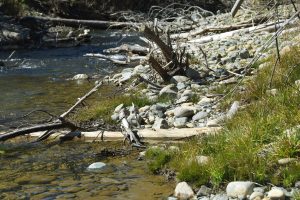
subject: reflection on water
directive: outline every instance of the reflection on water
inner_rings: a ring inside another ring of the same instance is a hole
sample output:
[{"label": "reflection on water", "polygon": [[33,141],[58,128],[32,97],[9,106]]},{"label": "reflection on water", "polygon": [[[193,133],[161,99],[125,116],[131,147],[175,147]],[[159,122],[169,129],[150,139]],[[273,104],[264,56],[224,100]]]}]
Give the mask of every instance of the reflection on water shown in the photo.
[{"label": "reflection on water", "polygon": [[[136,161],[138,151],[131,150],[131,155],[107,158],[98,155],[106,146],[112,149],[124,149],[121,142],[110,143],[106,142],[88,143],[78,141],[59,144],[44,144],[16,145],[8,144],[0,146],[6,150],[5,154],[0,155],[0,199],[85,199],[150,199],[166,199],[172,192],[173,183],[168,183],[161,177],[149,175],[144,161]],[[107,167],[102,170],[96,171],[87,171],[86,169],[91,163],[100,161],[106,163]]]}]

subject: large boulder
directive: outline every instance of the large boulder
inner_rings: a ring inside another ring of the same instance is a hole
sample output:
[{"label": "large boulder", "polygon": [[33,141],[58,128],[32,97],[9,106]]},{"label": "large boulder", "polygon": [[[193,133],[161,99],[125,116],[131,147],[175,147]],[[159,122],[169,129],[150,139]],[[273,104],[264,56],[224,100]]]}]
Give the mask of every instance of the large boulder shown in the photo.
[{"label": "large boulder", "polygon": [[236,182],[231,182],[227,185],[226,190],[227,196],[230,197],[235,198],[239,198],[244,199],[253,192],[254,184],[253,182],[247,181],[234,181]]}]

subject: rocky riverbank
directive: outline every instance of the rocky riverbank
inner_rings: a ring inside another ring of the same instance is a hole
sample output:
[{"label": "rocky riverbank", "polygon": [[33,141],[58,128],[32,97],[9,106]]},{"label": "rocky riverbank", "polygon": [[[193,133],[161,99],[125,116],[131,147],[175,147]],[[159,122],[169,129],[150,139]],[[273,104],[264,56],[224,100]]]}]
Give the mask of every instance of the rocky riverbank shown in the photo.
[{"label": "rocky riverbank", "polygon": [[[255,25],[252,19],[253,27],[237,29],[232,32],[232,22],[236,25],[251,21],[252,12],[243,12],[233,21],[228,14],[222,14],[205,18],[199,21],[200,30],[193,30],[185,34],[181,33],[171,36],[175,41],[174,46],[178,48],[185,46],[193,58],[190,71],[186,71],[186,76],[172,76],[169,84],[164,83],[147,63],[139,65],[134,68],[128,68],[105,80],[121,85],[131,80],[131,85],[126,91],[138,92],[139,96],[147,97],[152,103],[138,108],[121,104],[116,107],[111,117],[115,122],[126,118],[131,127],[157,130],[158,135],[160,129],[207,127],[222,127],[226,129],[215,136],[204,136],[188,144],[177,147],[179,153],[161,147],[154,151],[150,149],[145,153],[150,165],[155,173],[170,167],[177,171],[177,179],[186,180],[197,185],[204,183],[199,190],[190,188],[186,182],[179,182],[173,196],[168,199],[258,199],[299,199],[299,150],[282,153],[283,149],[299,148],[299,135],[286,136],[288,126],[293,128],[298,121],[278,127],[274,121],[266,121],[268,115],[261,114],[262,118],[258,116],[251,119],[252,115],[258,115],[263,111],[255,109],[268,109],[262,112],[268,112],[270,100],[275,106],[281,93],[294,96],[296,91],[291,92],[286,83],[282,82],[280,76],[286,73],[285,69],[298,64],[289,60],[295,58],[299,47],[300,39],[297,19],[293,18],[291,27],[285,29],[284,33],[280,32],[279,53],[285,61],[280,64],[280,70],[274,78],[271,72],[275,62],[276,52],[274,34],[274,26],[270,20],[264,25]],[[286,25],[284,21],[291,17],[292,5],[280,7],[280,18],[283,22],[282,27]],[[295,77],[288,80],[293,86],[297,87],[299,77]],[[229,30],[219,32],[210,31],[217,27],[229,28]],[[279,128],[282,134],[274,141],[272,136]],[[287,147],[279,141],[292,141],[296,142]],[[275,126],[274,130],[266,131],[268,122]],[[208,32],[212,33],[199,37],[195,32]],[[225,183],[234,179],[249,181],[231,182],[225,187]],[[272,117],[277,118],[280,112],[274,109]],[[214,189],[218,188],[226,187],[226,192],[220,192]],[[272,142],[268,143],[264,139],[257,141],[257,137],[266,138]],[[257,184],[251,181],[258,181],[264,185]],[[273,39],[273,46],[267,43]],[[259,123],[261,127],[255,127],[255,123]],[[272,86],[272,78],[276,83]],[[252,110],[248,107],[257,106]],[[275,175],[269,172],[274,170]],[[253,124],[248,124],[247,120]],[[235,156],[239,158],[237,162]],[[279,26],[275,28],[280,30]]]}]

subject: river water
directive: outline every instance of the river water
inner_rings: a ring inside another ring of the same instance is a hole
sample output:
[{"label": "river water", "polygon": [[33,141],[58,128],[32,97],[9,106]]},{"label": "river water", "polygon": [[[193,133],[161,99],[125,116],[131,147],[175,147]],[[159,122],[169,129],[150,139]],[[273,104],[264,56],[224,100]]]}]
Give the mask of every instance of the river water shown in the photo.
[{"label": "river water", "polygon": [[[89,143],[82,141],[72,141],[61,144],[57,143],[31,144],[24,137],[13,142],[0,143],[0,199],[126,199],[164,199],[172,192],[173,184],[167,182],[161,177],[150,175],[147,170],[145,161],[137,161],[137,151],[133,151],[128,155],[119,155],[112,157],[104,157],[100,155],[103,148],[124,149],[121,142],[111,143],[106,142]],[[29,50],[19,50],[12,56],[19,65],[4,68],[0,68],[0,131],[7,130],[8,127],[16,127],[39,121],[43,118],[47,120],[47,116],[35,115],[25,119],[19,117],[33,110],[42,109],[57,115],[69,108],[77,99],[93,87],[95,80],[90,81],[75,81],[67,80],[77,74],[84,73],[90,76],[97,75],[101,77],[114,73],[121,68],[106,61],[82,56],[86,53],[100,53],[103,49],[138,40],[136,35],[122,37],[121,33],[107,32],[93,32],[94,39],[92,44],[77,47],[67,48]],[[90,172],[85,169],[90,163],[104,161],[108,167],[105,171]],[[7,58],[11,52],[0,52],[0,59]],[[127,146],[125,152],[129,151]]]}]

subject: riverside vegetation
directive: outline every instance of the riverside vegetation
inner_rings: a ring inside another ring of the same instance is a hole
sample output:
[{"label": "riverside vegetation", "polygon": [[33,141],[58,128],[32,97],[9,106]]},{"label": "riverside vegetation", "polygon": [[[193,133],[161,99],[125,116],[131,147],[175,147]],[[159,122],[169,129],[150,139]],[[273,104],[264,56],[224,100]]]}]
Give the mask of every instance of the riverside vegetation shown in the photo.
[{"label": "riverside vegetation", "polygon": [[[133,103],[140,108],[140,116],[144,121],[143,128],[151,128],[156,129],[189,127],[222,126],[221,131],[188,139],[183,143],[170,146],[166,145],[149,147],[140,157],[145,156],[150,171],[155,174],[164,174],[175,171],[177,180],[193,184],[193,189],[205,186],[212,187],[214,192],[199,193],[198,198],[229,199],[223,196],[216,198],[209,194],[216,193],[231,181],[246,180],[265,185],[267,184],[285,187],[279,190],[285,194],[272,199],[294,198],[299,200],[300,178],[300,166],[299,162],[300,152],[300,113],[299,108],[300,92],[300,41],[299,28],[295,32],[283,35],[279,63],[274,49],[268,49],[264,52],[259,49],[264,41],[271,36],[264,33],[254,33],[250,36],[239,34],[221,41],[213,41],[203,48],[208,52],[209,62],[213,63],[214,72],[205,78],[211,81],[209,86],[195,84],[186,77],[179,77],[177,83],[172,83],[154,92],[151,87],[140,84],[135,85],[136,74],[148,75],[150,72],[149,65],[140,65],[131,70],[131,78],[124,87],[124,91],[110,99],[97,102],[93,101],[92,105],[77,112],[73,119],[79,123],[92,120],[103,119],[106,123],[115,124],[119,117],[115,107],[126,109]],[[255,63],[251,70],[252,76],[244,76],[233,77],[233,82],[216,82],[227,72],[231,72],[237,68],[241,68],[257,53],[262,53],[266,56]],[[237,101],[242,105],[237,113],[213,124],[209,122],[223,115],[231,104]],[[197,49],[191,63],[199,72],[203,69],[203,62],[200,62],[199,50]],[[226,19],[226,13],[206,18],[210,23],[218,25]],[[264,194],[267,189],[262,187],[263,194],[256,198],[251,198],[250,193],[244,194],[240,198],[261,199],[266,195],[271,199],[272,188],[268,195]],[[110,82],[120,83],[119,75],[106,79]],[[214,97],[224,94],[220,99],[214,98],[206,98],[207,93]],[[201,112],[200,118],[193,117]],[[123,74],[129,74],[127,69]],[[142,73],[135,73],[141,69]],[[215,75],[217,71],[222,75]]]}]

